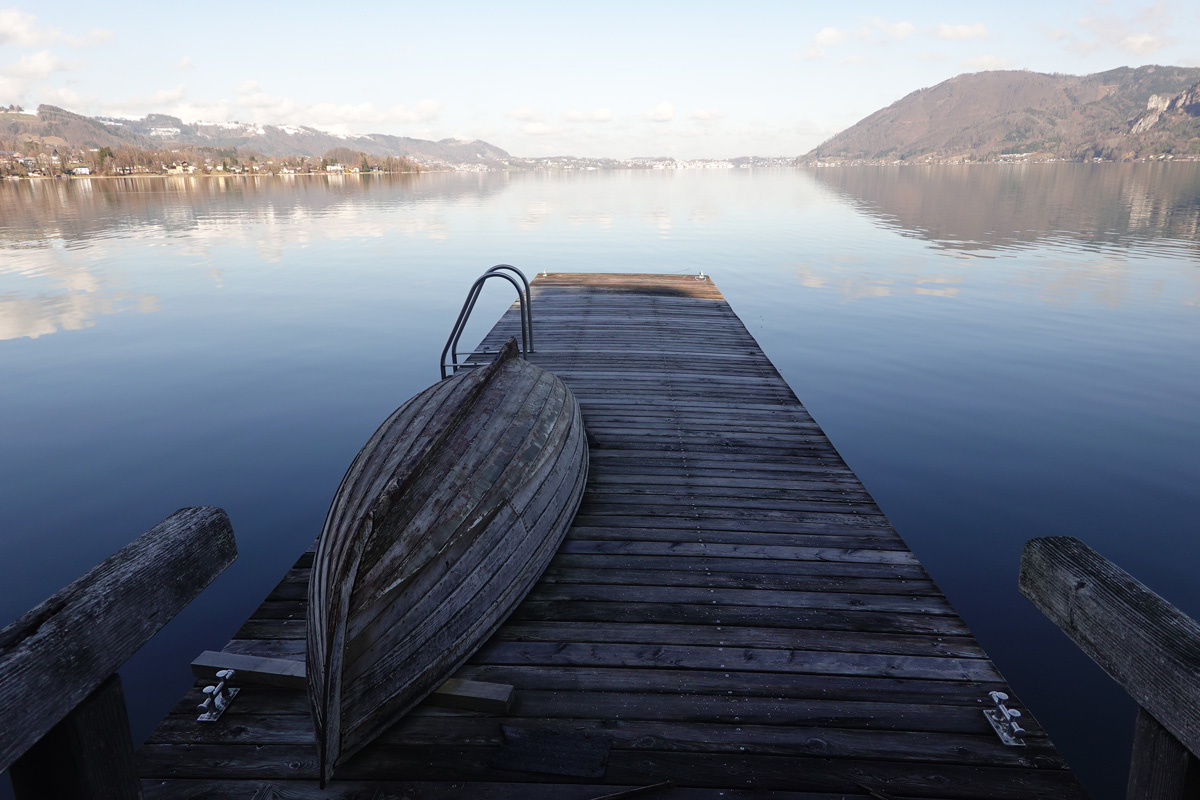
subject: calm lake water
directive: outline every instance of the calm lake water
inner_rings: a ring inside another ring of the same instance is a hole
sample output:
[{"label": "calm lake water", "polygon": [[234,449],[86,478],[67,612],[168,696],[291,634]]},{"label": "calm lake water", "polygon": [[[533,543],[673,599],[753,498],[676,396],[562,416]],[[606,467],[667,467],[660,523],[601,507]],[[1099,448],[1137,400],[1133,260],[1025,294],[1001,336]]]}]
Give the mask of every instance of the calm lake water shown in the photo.
[{"label": "calm lake water", "polygon": [[[316,535],[343,470],[377,424],[400,402],[437,379],[437,357],[471,280],[490,265],[506,261],[527,270],[708,273],[1098,798],[1123,797],[1134,703],[1017,593],[1019,551],[1028,537],[1077,535],[1195,617],[1200,617],[1200,209],[1200,165],[1032,165],[1016,166],[447,175],[273,179],[193,178],[0,182],[0,624],[5,624],[181,506],[211,504],[228,509],[241,555],[226,573],[122,671],[137,739],[146,735],[191,682],[188,664],[202,649],[219,649]],[[493,282],[463,342],[477,340],[513,298]]]}]

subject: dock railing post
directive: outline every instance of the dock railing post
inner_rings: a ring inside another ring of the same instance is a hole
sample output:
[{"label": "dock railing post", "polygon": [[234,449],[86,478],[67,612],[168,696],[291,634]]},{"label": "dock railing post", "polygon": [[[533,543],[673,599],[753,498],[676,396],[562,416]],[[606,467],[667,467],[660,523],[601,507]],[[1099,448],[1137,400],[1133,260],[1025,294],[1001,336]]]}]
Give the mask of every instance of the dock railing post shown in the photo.
[{"label": "dock railing post", "polygon": [[0,631],[0,704],[5,720],[0,732],[0,771],[8,769],[18,800],[69,798],[73,800],[131,800],[141,795],[127,713],[117,669],[236,559],[236,544],[228,517],[220,508],[200,507],[179,510],[84,575]]},{"label": "dock railing post", "polygon": [[1132,696],[1139,705],[1127,792],[1129,800],[1197,800],[1200,796],[1200,625],[1127,573],[1078,540],[1067,536],[1029,540],[1022,554],[1019,583],[1021,592]]}]

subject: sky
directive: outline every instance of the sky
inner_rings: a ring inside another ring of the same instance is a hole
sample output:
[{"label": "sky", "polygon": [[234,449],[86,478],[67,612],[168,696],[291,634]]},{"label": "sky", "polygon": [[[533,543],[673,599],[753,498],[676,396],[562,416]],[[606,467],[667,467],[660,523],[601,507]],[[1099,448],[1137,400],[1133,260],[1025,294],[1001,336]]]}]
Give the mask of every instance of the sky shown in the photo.
[{"label": "sky", "polygon": [[802,154],[851,124],[910,93],[963,73],[997,68],[1084,74],[1125,66],[1160,64],[1200,67],[1200,2],[926,2],[624,2],[565,4],[516,0],[506,3],[232,3],[63,2],[0,6],[0,106],[49,104],[87,115],[135,116],[161,112],[194,121],[306,125],[338,133],[383,133],[427,139],[482,139],[521,157],[564,155],[622,158],[666,155],[689,159]]}]

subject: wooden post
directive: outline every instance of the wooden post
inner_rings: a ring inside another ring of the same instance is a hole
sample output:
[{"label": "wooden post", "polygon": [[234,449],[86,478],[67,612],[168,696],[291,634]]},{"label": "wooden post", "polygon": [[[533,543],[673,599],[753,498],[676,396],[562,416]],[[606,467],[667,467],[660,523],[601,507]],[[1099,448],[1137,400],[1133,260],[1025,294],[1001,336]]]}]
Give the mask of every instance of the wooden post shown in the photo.
[{"label": "wooden post", "polygon": [[[5,716],[0,731],[0,770],[11,768],[20,797],[122,798],[130,796],[108,786],[124,786],[133,773],[132,746],[117,669],[183,608],[236,558],[236,546],[229,520],[220,508],[203,507],[179,510],[80,578],[0,631],[0,708]],[[94,780],[100,782],[83,790],[72,787]]]},{"label": "wooden post", "polygon": [[1127,797],[1149,800],[1200,800],[1196,758],[1200,751],[1200,625],[1115,565],[1078,540],[1070,537],[1053,537],[1027,541],[1022,556],[1019,584],[1021,592],[1134,698],[1139,708]]},{"label": "wooden post", "polygon": [[118,674],[113,674],[37,743],[12,764],[9,771],[16,797],[49,800],[136,800],[141,797],[140,782],[134,766],[134,749],[124,697]]},{"label": "wooden post", "polygon": [[1127,793],[1127,800],[1200,800],[1200,761],[1194,756],[1144,709],[1139,709],[1137,718]]}]

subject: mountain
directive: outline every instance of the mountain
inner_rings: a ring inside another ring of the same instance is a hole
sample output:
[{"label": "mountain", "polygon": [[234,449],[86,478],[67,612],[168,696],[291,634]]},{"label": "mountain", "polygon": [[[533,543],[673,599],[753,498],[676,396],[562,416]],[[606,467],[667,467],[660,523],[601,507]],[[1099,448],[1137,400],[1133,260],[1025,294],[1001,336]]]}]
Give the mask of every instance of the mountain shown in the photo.
[{"label": "mountain", "polygon": [[801,158],[809,163],[824,160],[904,160],[987,159],[1009,154],[1032,154],[1073,160],[1138,158],[1161,153],[1200,153],[1200,106],[1193,101],[1200,96],[1200,68],[1146,66],[1078,76],[1017,71],[994,71],[966,74],[912,93],[836,135]]},{"label": "mountain", "polygon": [[92,118],[47,105],[40,105],[35,119],[27,115],[0,124],[0,137],[39,141],[43,144],[69,148],[130,146],[151,149],[168,149],[186,146],[250,150],[266,156],[320,156],[335,148],[347,148],[378,156],[402,156],[426,163],[474,163],[497,165],[509,159],[508,152],[486,142],[449,139],[433,141],[379,134],[359,135],[339,135],[307,127],[230,123],[183,122],[180,118],[153,113],[140,119]]}]

